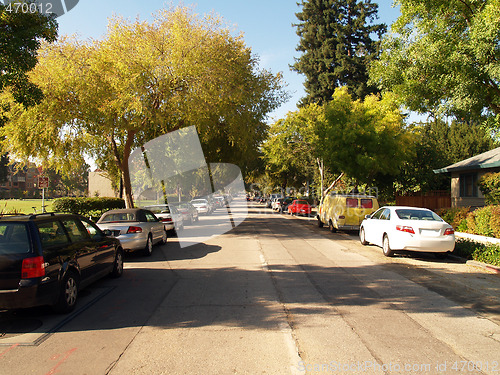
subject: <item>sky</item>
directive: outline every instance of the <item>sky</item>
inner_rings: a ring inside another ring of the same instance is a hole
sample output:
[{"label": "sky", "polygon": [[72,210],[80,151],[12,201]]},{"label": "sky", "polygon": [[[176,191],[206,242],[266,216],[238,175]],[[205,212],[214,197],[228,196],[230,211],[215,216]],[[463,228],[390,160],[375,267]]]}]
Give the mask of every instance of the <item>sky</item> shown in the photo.
[{"label": "sky", "polygon": [[[234,34],[243,33],[246,44],[259,59],[260,68],[276,73],[281,72],[287,85],[286,89],[291,95],[291,99],[269,115],[269,122],[282,118],[289,112],[297,109],[296,105],[305,94],[303,86],[304,76],[290,70],[289,65],[294,64],[294,58],[301,56],[296,50],[299,41],[294,24],[298,21],[295,14],[301,10],[296,0],[211,0],[185,1],[181,3],[176,1],[140,0],[79,0],[77,5],[71,10],[58,18],[60,36],[77,34],[79,40],[96,39],[101,39],[105,34],[109,18],[115,15],[121,16],[133,21],[138,18],[142,20],[151,20],[154,13],[161,9],[180,4],[194,7],[194,12],[200,15],[214,12],[220,15],[229,26],[234,30]],[[390,26],[400,14],[398,9],[392,6],[393,0],[371,0],[379,4],[379,22]]]}]

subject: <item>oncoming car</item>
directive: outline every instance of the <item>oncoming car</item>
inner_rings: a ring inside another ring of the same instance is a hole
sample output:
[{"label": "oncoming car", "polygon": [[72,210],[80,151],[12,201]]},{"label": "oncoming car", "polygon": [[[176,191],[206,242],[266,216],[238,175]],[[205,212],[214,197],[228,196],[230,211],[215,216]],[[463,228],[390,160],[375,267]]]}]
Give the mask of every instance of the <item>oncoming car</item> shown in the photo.
[{"label": "oncoming car", "polygon": [[372,244],[382,247],[385,256],[392,256],[394,251],[401,250],[427,252],[431,252],[435,253],[437,257],[445,257],[447,252],[453,251],[455,246],[455,237],[453,227],[447,223],[434,212],[425,208],[421,208],[398,206],[387,206],[379,209],[371,215],[367,215],[360,228],[360,241],[363,245]]},{"label": "oncoming car", "polygon": [[118,209],[105,212],[98,221],[97,224],[101,230],[109,230],[111,234],[119,240],[124,250],[129,251],[142,250],[145,255],[150,256],[153,250],[153,245],[160,243],[165,243],[167,240],[167,233],[163,223],[150,211],[137,208],[131,209]]}]

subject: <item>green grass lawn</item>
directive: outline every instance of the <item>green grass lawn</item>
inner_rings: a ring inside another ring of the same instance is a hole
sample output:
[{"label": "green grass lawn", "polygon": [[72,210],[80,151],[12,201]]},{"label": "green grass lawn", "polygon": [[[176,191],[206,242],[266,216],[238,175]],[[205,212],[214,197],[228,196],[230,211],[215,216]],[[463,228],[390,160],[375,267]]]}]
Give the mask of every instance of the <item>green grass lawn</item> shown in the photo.
[{"label": "green grass lawn", "polygon": [[[40,213],[42,210],[42,199],[10,199],[6,200],[0,200],[0,213],[17,213],[30,214],[35,212],[34,207],[36,208],[36,213]],[[51,211],[52,204],[52,200],[47,200],[46,198],[45,203],[46,207],[46,211]]]}]

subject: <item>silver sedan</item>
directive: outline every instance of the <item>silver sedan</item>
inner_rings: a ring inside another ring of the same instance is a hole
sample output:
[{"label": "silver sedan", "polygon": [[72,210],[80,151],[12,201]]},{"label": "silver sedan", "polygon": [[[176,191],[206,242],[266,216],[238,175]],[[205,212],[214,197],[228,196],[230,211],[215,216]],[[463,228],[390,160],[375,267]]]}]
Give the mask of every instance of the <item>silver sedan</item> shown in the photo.
[{"label": "silver sedan", "polygon": [[133,209],[121,209],[111,210],[103,214],[97,223],[100,229],[106,231],[110,234],[119,239],[122,246],[125,251],[129,251],[142,250],[146,256],[151,256],[153,249],[153,245],[160,243],[165,243],[167,240],[167,234],[164,225],[151,211],[142,209],[135,208]]}]

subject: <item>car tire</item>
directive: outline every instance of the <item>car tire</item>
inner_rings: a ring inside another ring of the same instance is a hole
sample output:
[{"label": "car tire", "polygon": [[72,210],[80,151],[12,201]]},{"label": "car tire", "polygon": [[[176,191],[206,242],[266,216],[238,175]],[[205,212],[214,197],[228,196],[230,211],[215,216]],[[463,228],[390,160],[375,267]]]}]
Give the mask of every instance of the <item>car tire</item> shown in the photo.
[{"label": "car tire", "polygon": [[119,249],[116,254],[113,266],[113,271],[112,269],[111,276],[114,278],[118,278],[122,276],[123,272],[124,265],[123,254],[123,250]]},{"label": "car tire", "polygon": [[317,225],[319,228],[323,228],[324,224],[318,216],[317,218]]},{"label": "car tire", "polygon": [[58,313],[67,313],[71,311],[75,308],[78,296],[79,277],[77,273],[73,271],[69,270],[64,277],[60,288],[58,300],[53,307],[54,311]]},{"label": "car tire", "polygon": [[365,231],[364,227],[361,227],[359,235],[361,244],[363,245],[367,245],[369,244],[366,240],[365,235]]},{"label": "car tire", "polygon": [[329,230],[333,233],[337,232],[337,230],[333,224],[332,220],[329,220]]},{"label": "car tire", "polygon": [[151,256],[153,251],[153,243],[151,234],[149,235],[148,236],[146,245],[144,249],[144,255],[147,256]]},{"label": "car tire", "polygon": [[389,239],[387,235],[384,235],[383,240],[383,254],[387,257],[392,257],[393,255],[393,251],[390,247]]},{"label": "car tire", "polygon": [[166,244],[168,240],[168,234],[166,230],[164,229],[163,228],[162,243],[162,244]]}]

